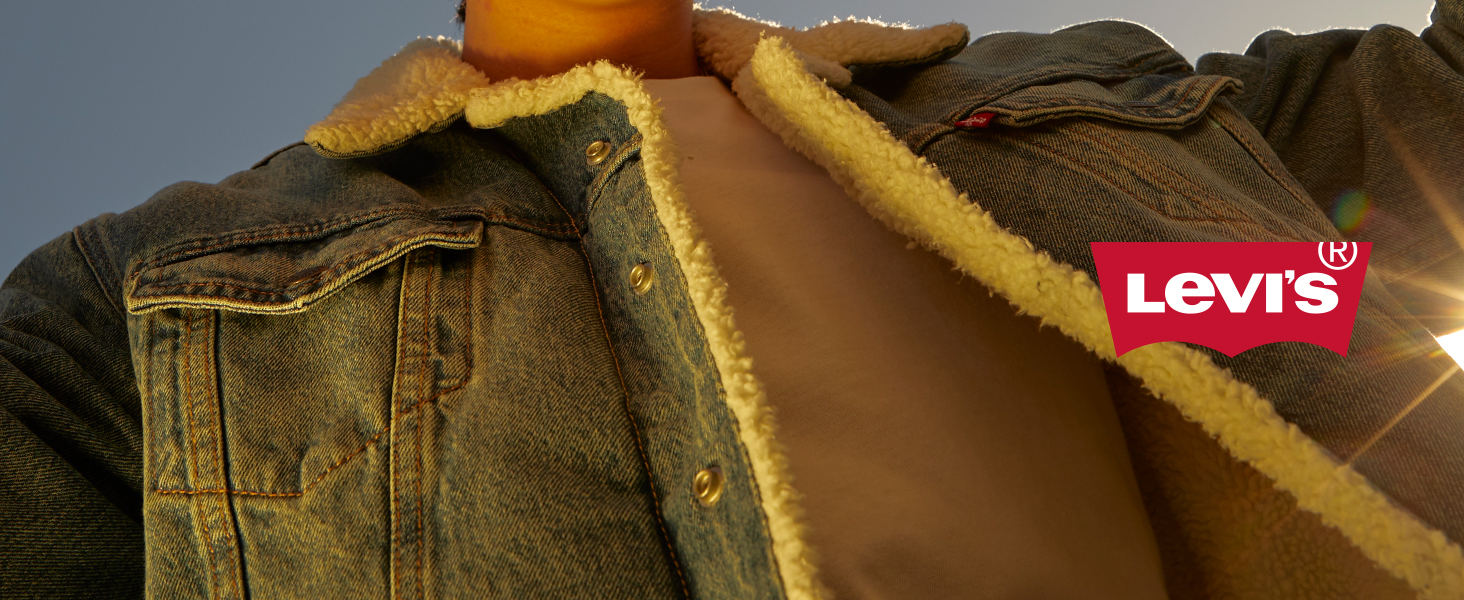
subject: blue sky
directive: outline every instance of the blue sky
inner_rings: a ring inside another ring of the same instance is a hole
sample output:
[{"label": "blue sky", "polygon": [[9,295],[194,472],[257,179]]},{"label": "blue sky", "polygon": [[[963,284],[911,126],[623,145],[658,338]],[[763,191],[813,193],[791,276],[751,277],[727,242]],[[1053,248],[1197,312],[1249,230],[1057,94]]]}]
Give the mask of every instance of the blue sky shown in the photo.
[{"label": "blue sky", "polygon": [[[0,275],[7,274],[27,252],[99,213],[123,211],[140,203],[161,187],[179,180],[214,181],[249,166],[273,150],[300,139],[306,126],[323,117],[353,82],[418,35],[458,35],[450,19],[455,0],[251,0],[244,2],[184,0],[138,0],[130,2],[13,2],[0,20],[0,241]],[[1103,18],[1120,18],[1147,24],[1192,60],[1209,51],[1242,52],[1255,35],[1276,27],[1301,32],[1389,23],[1417,32],[1428,24],[1429,0],[1332,0],[1199,2],[1187,0],[1026,0],[1019,2],[955,2],[947,0],[729,1],[709,4],[733,6],[743,12],[793,25],[810,25],[831,16],[870,16],[920,25],[952,21],[966,22],[974,35],[1001,30],[1048,31],[1069,24]]]}]

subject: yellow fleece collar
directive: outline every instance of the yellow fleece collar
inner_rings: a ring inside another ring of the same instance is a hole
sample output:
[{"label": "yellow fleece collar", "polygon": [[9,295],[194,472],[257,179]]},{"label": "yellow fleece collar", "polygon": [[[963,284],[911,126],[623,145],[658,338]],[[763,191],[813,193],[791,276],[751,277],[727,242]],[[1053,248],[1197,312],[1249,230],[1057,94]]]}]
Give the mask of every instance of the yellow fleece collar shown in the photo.
[{"label": "yellow fleece collar", "polygon": [[[439,130],[463,114],[473,90],[525,83],[514,79],[491,83],[486,76],[461,59],[461,42],[444,37],[421,38],[410,43],[356,83],[326,118],[307,129],[304,140],[323,155],[334,157],[363,156],[393,149],[417,135]],[[781,38],[800,56],[806,69],[838,88],[849,83],[849,66],[914,62],[953,52],[968,43],[967,27],[955,22],[923,28],[911,28],[868,20],[830,21],[802,31],[752,19],[727,9],[697,10],[693,24],[694,43],[701,61],[721,78],[732,81],[748,62],[760,38]]]}]

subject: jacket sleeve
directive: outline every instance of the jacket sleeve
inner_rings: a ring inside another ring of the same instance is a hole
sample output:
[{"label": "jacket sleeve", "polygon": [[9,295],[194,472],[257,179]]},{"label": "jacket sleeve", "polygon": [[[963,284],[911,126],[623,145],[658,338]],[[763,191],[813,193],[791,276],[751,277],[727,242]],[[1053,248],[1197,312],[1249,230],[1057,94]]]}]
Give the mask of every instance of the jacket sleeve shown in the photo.
[{"label": "jacket sleeve", "polygon": [[139,396],[133,372],[123,314],[101,285],[93,264],[73,232],[60,236],[28,255],[0,286],[0,597],[88,598],[141,597],[143,592],[144,552],[141,516],[142,440]]},{"label": "jacket sleeve", "polygon": [[1419,34],[1383,24],[1367,30],[1335,30],[1303,35],[1273,30],[1259,35],[1244,54],[1215,53],[1201,57],[1196,67],[1201,73],[1228,75],[1240,79],[1244,89],[1233,105],[1246,115],[1285,166],[1347,239],[1374,243],[1369,273],[1380,277],[1409,312],[1437,334],[1464,328],[1464,312],[1458,287],[1464,283],[1464,241],[1452,234],[1464,213],[1464,122],[1457,116],[1464,113],[1464,0],[1440,0],[1431,12],[1432,25]]}]

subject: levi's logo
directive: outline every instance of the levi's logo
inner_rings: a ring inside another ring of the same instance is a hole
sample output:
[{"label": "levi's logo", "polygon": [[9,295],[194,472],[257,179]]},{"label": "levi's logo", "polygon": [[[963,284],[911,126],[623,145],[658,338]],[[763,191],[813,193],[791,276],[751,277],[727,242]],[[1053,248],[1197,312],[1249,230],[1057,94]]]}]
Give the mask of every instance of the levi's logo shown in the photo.
[{"label": "levi's logo", "polygon": [[1208,346],[1230,357],[1265,343],[1288,341],[1311,342],[1346,357],[1365,275],[1370,243],[1344,242],[1298,243],[1133,243],[1093,242],[1091,246],[1117,355],[1140,346],[1161,341],[1182,341]]}]

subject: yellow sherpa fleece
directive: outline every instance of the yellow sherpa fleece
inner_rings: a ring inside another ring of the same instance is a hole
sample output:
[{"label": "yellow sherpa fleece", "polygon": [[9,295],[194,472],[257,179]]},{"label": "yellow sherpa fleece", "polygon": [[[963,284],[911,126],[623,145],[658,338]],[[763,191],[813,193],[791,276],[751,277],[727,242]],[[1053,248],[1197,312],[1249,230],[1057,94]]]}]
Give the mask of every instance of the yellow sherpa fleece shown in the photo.
[{"label": "yellow sherpa fleece", "polygon": [[[1115,358],[1099,288],[1087,275],[1036,250],[1026,239],[1006,231],[929,164],[890,136],[880,124],[830,89],[847,84],[850,64],[913,60],[957,47],[967,38],[964,26],[952,24],[917,30],[883,27],[874,22],[841,21],[802,32],[748,19],[730,11],[698,11],[693,29],[701,60],[732,84],[745,105],[784,140],[828,170],[839,184],[881,222],[936,251],[1019,307],[1119,365],[1218,441],[1230,454],[1255,468],[1359,547],[1362,553],[1428,597],[1464,597],[1464,555],[1458,545],[1390,502],[1363,477],[1281,418],[1254,388],[1234,378],[1202,354],[1179,344],[1155,344]],[[442,128],[464,113],[472,124],[487,127],[513,117],[540,114],[576,101],[593,89],[625,103],[632,124],[645,136],[642,158],[655,209],[684,273],[750,458],[769,522],[776,563],[792,598],[818,597],[821,593],[799,526],[797,505],[769,414],[726,302],[725,287],[680,195],[673,150],[656,108],[633,75],[604,63],[579,67],[561,75],[532,81],[490,82],[461,59],[458,42],[439,38],[418,40],[359,82],[326,119],[310,128],[305,140],[328,156],[353,156],[385,151],[419,134]]]},{"label": "yellow sherpa fleece", "polygon": [[854,20],[828,21],[806,31],[783,27],[771,22],[758,21],[725,8],[711,10],[698,10],[695,15],[694,38],[699,58],[723,79],[732,80],[751,57],[758,40],[765,35],[784,38],[797,51],[810,71],[826,80],[832,87],[842,87],[850,82],[851,75],[845,65],[909,60],[927,57],[953,47],[963,46],[968,34],[967,27],[957,23],[948,23],[915,30],[871,20]]},{"label": "yellow sherpa fleece", "polygon": [[[514,117],[541,114],[576,101],[593,89],[625,104],[631,122],[643,135],[642,159],[656,214],[671,241],[726,391],[726,402],[736,416],[769,524],[775,562],[790,599],[817,598],[827,594],[818,580],[801,529],[798,505],[783,455],[773,435],[773,419],[759,383],[754,379],[741,336],[733,323],[723,283],[682,199],[675,169],[675,153],[656,107],[632,74],[604,62],[578,67],[562,74],[528,81],[510,80],[490,84],[485,76],[460,59],[461,44],[442,38],[414,41],[359,82],[326,119],[308,129],[305,140],[323,155],[338,157],[365,155],[388,150],[422,133],[439,130],[463,114],[474,126],[489,127]],[[742,70],[758,37],[770,29],[809,44],[801,59],[808,69],[835,85],[847,84],[850,75],[844,64],[919,59],[962,46],[967,37],[966,27],[955,23],[922,29],[884,27],[872,21],[845,21],[829,23],[801,32],[749,19],[727,10],[697,12],[694,29],[699,57],[715,72],[728,79]]]},{"label": "yellow sherpa fleece", "polygon": [[433,131],[461,114],[469,90],[489,84],[487,77],[461,59],[461,43],[444,37],[416,39],[371,73],[359,80],[326,119],[308,128],[304,140],[323,153],[336,156],[375,152],[397,145],[416,135]]},{"label": "yellow sherpa fleece", "polygon": [[[462,114],[468,91],[489,85],[488,78],[461,59],[461,42],[442,37],[416,39],[357,83],[325,119],[309,128],[304,140],[324,155],[334,157],[360,156],[392,149],[416,135],[441,129]],[[966,26],[952,23],[917,29],[884,26],[874,21],[837,21],[800,31],[750,19],[727,9],[697,10],[694,15],[693,32],[699,58],[718,75],[729,80],[742,69],[760,35],[766,31],[790,37],[809,69],[837,87],[848,84],[851,75],[844,65],[859,63],[903,61],[927,57],[962,45],[967,38]]]},{"label": "yellow sherpa fleece", "polygon": [[847,192],[883,223],[952,260],[960,269],[1000,293],[1021,310],[1054,325],[1104,359],[1116,361],[1155,394],[1177,407],[1183,416],[1198,423],[1233,455],[1274,480],[1277,487],[1294,495],[1299,505],[1340,531],[1370,558],[1429,598],[1464,598],[1464,553],[1439,532],[1393,504],[1361,476],[1277,414],[1253,387],[1240,381],[1198,351],[1174,342],[1144,346],[1116,359],[1099,288],[1087,274],[1037,251],[1027,239],[1002,229],[990,215],[961,193],[932,165],[893,138],[878,122],[805,71],[785,41],[771,36],[759,43],[747,69],[734,80],[734,88],[746,106],[789,144],[828,170]]},{"label": "yellow sherpa fleece", "polygon": [[782,448],[775,440],[773,418],[760,383],[754,378],[742,335],[735,326],[727,300],[726,284],[717,273],[708,248],[686,205],[675,165],[678,156],[661,118],[660,109],[634,75],[603,60],[553,76],[480,89],[471,92],[465,115],[474,127],[493,127],[511,118],[541,114],[577,101],[592,90],[614,98],[626,106],[629,121],[643,136],[641,159],[656,216],[671,242],[673,252],[683,272],[696,314],[705,332],[714,361],[726,393],[725,401],[737,419],[740,439],[745,446],[767,520],[775,561],[789,598],[810,599],[826,595],[817,577],[802,530],[799,506]]}]

